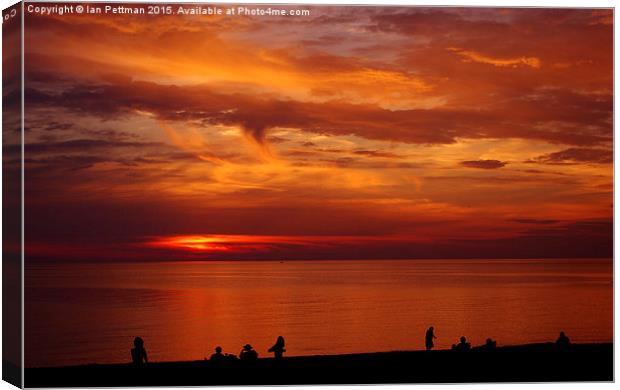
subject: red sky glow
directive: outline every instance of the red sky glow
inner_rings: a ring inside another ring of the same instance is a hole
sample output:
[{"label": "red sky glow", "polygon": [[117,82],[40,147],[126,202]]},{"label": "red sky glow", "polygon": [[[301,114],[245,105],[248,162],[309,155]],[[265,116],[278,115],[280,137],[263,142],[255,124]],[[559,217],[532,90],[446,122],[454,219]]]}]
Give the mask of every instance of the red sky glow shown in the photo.
[{"label": "red sky glow", "polygon": [[[130,15],[27,16],[25,41],[26,165],[26,252],[35,260],[311,259],[606,257],[612,256],[613,162],[612,10],[497,8],[308,7],[312,15],[298,18],[179,16],[146,19]],[[8,162],[20,154],[17,145],[7,148]]]}]

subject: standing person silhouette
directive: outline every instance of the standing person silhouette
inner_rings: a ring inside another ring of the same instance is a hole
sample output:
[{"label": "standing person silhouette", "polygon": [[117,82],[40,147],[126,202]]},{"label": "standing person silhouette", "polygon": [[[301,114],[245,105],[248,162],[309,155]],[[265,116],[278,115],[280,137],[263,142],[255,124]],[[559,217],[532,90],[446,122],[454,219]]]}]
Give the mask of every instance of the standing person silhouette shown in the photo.
[{"label": "standing person silhouette", "polygon": [[425,339],[425,346],[427,351],[430,351],[434,346],[434,344],[433,339],[437,338],[434,333],[434,326],[430,326],[426,332]]},{"label": "standing person silhouette", "polygon": [[269,352],[273,352],[274,354],[274,358],[278,360],[283,358],[282,357],[284,352],[286,351],[284,347],[285,345],[285,341],[283,337],[284,336],[278,336],[276,343],[267,351]]},{"label": "standing person silhouette", "polygon": [[131,351],[132,360],[133,364],[137,365],[141,365],[144,363],[148,363],[147,353],[144,347],[144,340],[140,337],[136,337],[134,340],[134,347]]}]

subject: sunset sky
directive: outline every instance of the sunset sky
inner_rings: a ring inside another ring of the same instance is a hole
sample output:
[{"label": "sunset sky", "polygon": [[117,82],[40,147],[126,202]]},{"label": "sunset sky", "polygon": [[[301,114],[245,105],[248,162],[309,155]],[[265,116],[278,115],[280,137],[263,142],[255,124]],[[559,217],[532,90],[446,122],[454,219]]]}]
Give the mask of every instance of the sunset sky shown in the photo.
[{"label": "sunset sky", "polygon": [[612,139],[612,27],[612,10],[443,8],[306,7],[312,15],[292,17],[26,15],[25,39],[26,91],[26,254],[29,259],[57,260],[314,259],[413,258],[612,257],[613,164]]}]

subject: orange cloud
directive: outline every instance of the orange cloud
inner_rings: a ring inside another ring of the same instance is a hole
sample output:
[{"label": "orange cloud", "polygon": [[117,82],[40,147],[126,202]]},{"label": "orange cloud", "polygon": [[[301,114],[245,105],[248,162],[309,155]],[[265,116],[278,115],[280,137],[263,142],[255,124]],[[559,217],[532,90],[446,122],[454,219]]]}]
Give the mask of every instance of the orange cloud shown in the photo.
[{"label": "orange cloud", "polygon": [[541,67],[541,62],[539,58],[535,57],[530,57],[504,58],[495,58],[483,55],[474,51],[470,51],[452,47],[447,49],[448,50],[456,53],[466,59],[462,61],[472,61],[492,65],[498,67],[510,67],[525,66],[537,69]]}]

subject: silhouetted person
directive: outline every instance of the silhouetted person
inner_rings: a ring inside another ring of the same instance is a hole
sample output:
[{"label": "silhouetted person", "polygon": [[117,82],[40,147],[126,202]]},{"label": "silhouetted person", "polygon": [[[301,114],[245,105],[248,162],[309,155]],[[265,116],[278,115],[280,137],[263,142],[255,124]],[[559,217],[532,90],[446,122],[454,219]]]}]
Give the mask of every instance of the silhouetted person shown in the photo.
[{"label": "silhouetted person", "polygon": [[560,335],[556,341],[556,345],[561,348],[567,348],[571,344],[570,340],[565,334],[562,330],[560,333]]},{"label": "silhouetted person", "polygon": [[136,337],[134,340],[134,347],[131,351],[132,360],[133,364],[137,365],[141,365],[144,363],[148,363],[147,353],[144,347],[144,340],[140,337]]},{"label": "silhouetted person", "polygon": [[425,342],[426,350],[429,351],[434,347],[433,339],[434,339],[438,338],[434,335],[434,329],[431,325],[426,332],[425,338]]},{"label": "silhouetted person", "polygon": [[492,350],[496,348],[497,342],[491,339],[492,338],[487,338],[484,347],[483,345],[484,349],[488,350]]},{"label": "silhouetted person", "polygon": [[284,336],[278,336],[276,343],[267,351],[269,352],[273,352],[274,354],[274,358],[277,359],[281,359],[283,355],[284,352],[286,351],[284,347],[285,345],[285,341],[283,337]]},{"label": "silhouetted person", "polygon": [[467,351],[471,349],[471,344],[468,342],[467,342],[465,337],[463,335],[460,339],[460,343],[455,345],[453,345],[452,349],[459,351]]},{"label": "silhouetted person", "polygon": [[215,353],[210,356],[209,361],[214,363],[218,363],[218,364],[224,361],[225,360],[225,356],[226,355],[222,354],[222,348],[219,346],[218,345],[215,349]]},{"label": "silhouetted person", "polygon": [[245,361],[254,361],[258,358],[258,354],[253,348],[250,344],[246,344],[241,351],[239,356],[240,360]]}]

